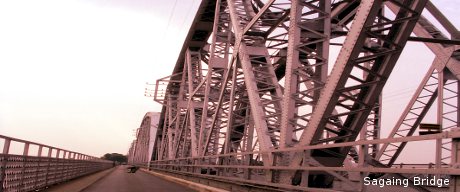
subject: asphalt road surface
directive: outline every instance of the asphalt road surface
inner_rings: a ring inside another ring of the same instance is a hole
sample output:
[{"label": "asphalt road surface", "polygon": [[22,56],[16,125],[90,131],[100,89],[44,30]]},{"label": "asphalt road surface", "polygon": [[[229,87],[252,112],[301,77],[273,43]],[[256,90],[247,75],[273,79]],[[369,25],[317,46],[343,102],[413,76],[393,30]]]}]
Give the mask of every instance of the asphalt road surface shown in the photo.
[{"label": "asphalt road surface", "polygon": [[165,180],[154,176],[139,170],[135,173],[127,173],[127,166],[118,166],[118,168],[108,175],[86,188],[83,192],[148,192],[188,192],[195,192],[195,190],[185,187],[176,183]]}]

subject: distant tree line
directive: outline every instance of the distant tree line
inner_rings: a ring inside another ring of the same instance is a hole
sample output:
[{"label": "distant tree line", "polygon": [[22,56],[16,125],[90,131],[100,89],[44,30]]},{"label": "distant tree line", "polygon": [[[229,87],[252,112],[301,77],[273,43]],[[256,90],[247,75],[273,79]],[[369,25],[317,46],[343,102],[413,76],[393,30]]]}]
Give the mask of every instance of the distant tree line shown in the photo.
[{"label": "distant tree line", "polygon": [[113,161],[121,163],[127,162],[127,156],[121,154],[115,153],[107,153],[102,157],[101,158],[101,159],[110,160],[108,161]]}]

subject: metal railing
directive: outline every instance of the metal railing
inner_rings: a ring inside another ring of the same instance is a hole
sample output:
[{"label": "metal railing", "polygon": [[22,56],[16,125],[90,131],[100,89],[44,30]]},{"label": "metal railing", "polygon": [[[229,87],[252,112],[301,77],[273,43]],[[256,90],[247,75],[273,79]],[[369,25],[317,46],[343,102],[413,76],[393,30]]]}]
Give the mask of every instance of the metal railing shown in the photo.
[{"label": "metal railing", "polygon": [[[50,146],[28,141],[0,135],[0,147],[3,140],[3,150],[0,156],[0,192],[24,192],[42,189],[54,184],[60,183],[65,181],[112,167],[112,162],[104,160],[91,156]],[[14,150],[17,153],[19,150],[19,154],[14,154]]]},{"label": "metal railing", "polygon": [[351,173],[372,173],[395,174],[404,174],[410,177],[417,176],[422,176],[425,178],[431,175],[440,175],[444,178],[449,178],[450,175],[460,175],[460,169],[453,167],[443,167],[439,168],[426,166],[422,167],[407,166],[398,168],[390,167],[378,167],[364,166],[357,164],[353,166],[339,166],[337,167],[325,166],[312,160],[308,166],[288,166],[281,164],[283,162],[275,161],[269,165],[264,164],[258,157],[263,157],[263,154],[268,154],[279,157],[281,154],[289,152],[309,151],[316,149],[325,149],[339,147],[378,144],[389,142],[396,143],[414,141],[426,141],[438,139],[451,139],[460,137],[460,132],[453,131],[435,134],[386,139],[364,140],[332,144],[323,144],[284,149],[275,149],[268,151],[259,151],[255,150],[246,152],[238,152],[223,154],[156,160],[150,162],[149,170],[164,172],[181,175],[185,175],[192,178],[207,178],[213,180],[226,181],[233,184],[269,187],[273,188],[274,191],[279,190],[331,191],[332,190],[298,185],[291,185],[273,181],[271,177],[267,181],[267,175],[273,175],[288,171],[297,172],[305,172],[309,171],[326,172],[350,187],[354,187],[351,191],[357,191],[358,189],[355,180],[341,176],[340,173],[346,172]]}]

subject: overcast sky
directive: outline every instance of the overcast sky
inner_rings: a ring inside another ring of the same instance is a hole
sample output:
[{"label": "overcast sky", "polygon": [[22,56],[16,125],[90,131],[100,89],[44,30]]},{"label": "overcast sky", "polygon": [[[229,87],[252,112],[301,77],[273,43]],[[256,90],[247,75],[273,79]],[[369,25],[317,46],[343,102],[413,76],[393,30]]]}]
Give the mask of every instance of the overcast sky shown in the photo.
[{"label": "overcast sky", "polygon": [[[132,138],[132,130],[138,127],[146,111],[160,111],[160,106],[144,95],[145,83],[154,81],[171,73],[185,35],[200,1],[179,1],[172,15],[174,1],[119,0],[1,0],[0,8],[0,134],[25,139],[101,157],[106,152],[126,153]],[[171,21],[168,26],[170,15]]]},{"label": "overcast sky", "polygon": [[[199,0],[178,0],[174,9],[174,1],[152,0],[3,0],[0,3],[0,134],[42,143],[96,156],[100,156],[108,152],[126,153],[133,138],[131,133],[140,125],[142,118],[147,111],[160,111],[160,106],[144,96],[145,82],[152,82],[171,73],[191,21],[200,2]],[[402,110],[431,63],[434,56],[420,43],[409,43],[384,91],[385,113],[384,133],[391,129]],[[460,24],[456,11],[460,10],[459,4],[448,0],[441,0],[433,2],[453,21],[457,28]]]}]

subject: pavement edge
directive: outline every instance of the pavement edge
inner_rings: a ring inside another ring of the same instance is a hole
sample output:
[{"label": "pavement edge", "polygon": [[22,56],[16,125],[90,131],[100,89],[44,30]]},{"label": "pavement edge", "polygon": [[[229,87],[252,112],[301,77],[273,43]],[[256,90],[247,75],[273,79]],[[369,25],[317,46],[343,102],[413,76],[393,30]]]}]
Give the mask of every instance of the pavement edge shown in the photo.
[{"label": "pavement edge", "polygon": [[[49,188],[44,190],[44,192],[58,192],[62,191],[71,192],[80,192],[84,190],[93,184],[104,178],[115,170],[116,170],[116,166],[108,169],[100,171],[94,173],[70,180],[59,185],[53,186]],[[95,180],[91,179],[91,176],[98,175],[96,174],[100,174],[100,176],[95,176]]]},{"label": "pavement edge", "polygon": [[141,168],[141,170],[147,173],[164,179],[170,181],[183,185],[192,189],[196,190],[200,192],[229,192],[226,190],[221,189],[213,187],[212,187],[198,183],[193,182],[186,180],[170,176],[150,171],[144,168]]},{"label": "pavement edge", "polygon": [[89,187],[93,184],[101,180],[109,175],[117,169],[117,166],[114,167],[110,169],[112,170],[108,170],[107,173],[98,178],[92,182],[90,183],[86,186],[81,189],[80,190],[79,192],[83,191]]}]

